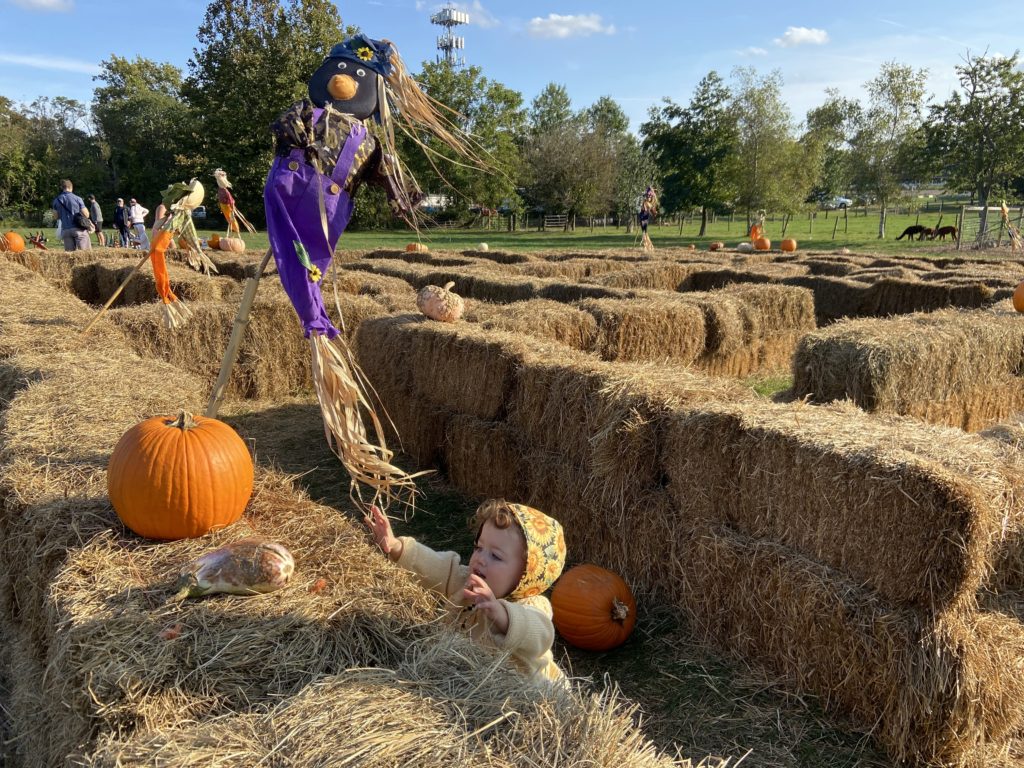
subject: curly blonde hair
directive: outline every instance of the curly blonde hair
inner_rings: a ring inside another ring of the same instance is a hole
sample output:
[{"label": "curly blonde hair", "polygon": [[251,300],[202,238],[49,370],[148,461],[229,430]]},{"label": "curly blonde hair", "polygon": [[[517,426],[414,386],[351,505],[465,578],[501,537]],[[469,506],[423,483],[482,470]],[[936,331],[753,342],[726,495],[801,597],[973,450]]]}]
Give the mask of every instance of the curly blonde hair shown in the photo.
[{"label": "curly blonde hair", "polygon": [[526,538],[514,512],[505,499],[488,499],[479,506],[474,514],[473,525],[476,529],[476,535],[475,539],[479,539],[480,533],[484,524],[490,520],[498,529],[506,529],[514,526],[525,546]]}]

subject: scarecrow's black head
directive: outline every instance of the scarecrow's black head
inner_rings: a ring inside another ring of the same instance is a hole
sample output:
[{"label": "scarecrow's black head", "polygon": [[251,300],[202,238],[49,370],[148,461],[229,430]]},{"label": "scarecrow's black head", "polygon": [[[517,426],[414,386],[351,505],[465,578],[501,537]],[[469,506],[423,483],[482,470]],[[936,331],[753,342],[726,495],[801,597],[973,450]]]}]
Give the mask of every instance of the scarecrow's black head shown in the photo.
[{"label": "scarecrow's black head", "polygon": [[355,35],[334,46],[323,63],[314,73],[309,82],[310,98],[316,106],[323,107],[329,104],[340,112],[364,119],[376,114],[380,106],[378,102],[379,79],[390,74],[392,47],[389,42],[372,40],[361,35]]}]

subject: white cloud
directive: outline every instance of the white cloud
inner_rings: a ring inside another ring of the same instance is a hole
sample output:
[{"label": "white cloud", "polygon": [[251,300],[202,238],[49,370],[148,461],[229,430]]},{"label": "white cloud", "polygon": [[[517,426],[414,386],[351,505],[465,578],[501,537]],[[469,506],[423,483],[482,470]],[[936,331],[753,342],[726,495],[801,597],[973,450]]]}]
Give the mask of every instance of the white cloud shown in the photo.
[{"label": "white cloud", "polygon": [[762,56],[767,55],[767,50],[759,47],[751,46],[736,52],[741,56]]},{"label": "white cloud", "polygon": [[71,11],[74,6],[73,0],[13,0],[14,4],[29,10],[52,12],[50,11],[61,12]]},{"label": "white cloud", "polygon": [[92,75],[99,74],[100,68],[96,63],[39,55],[24,55],[0,53],[0,63],[4,63],[40,69],[45,69],[81,73]]},{"label": "white cloud", "polygon": [[484,8],[480,0],[474,0],[470,3],[462,2],[453,3],[454,7],[466,12],[470,15],[470,24],[484,28],[493,28],[499,26],[500,22],[494,15]]},{"label": "white cloud", "polygon": [[551,13],[546,18],[536,17],[531,19],[528,25],[528,31],[531,36],[539,38],[552,38],[563,39],[575,36],[589,36],[595,34],[614,34],[616,30],[614,25],[605,25],[600,14],[563,15]]},{"label": "white cloud", "polygon": [[788,27],[786,31],[782,37],[774,39],[775,44],[782,47],[792,47],[807,44],[820,45],[829,41],[828,33],[824,30],[814,28],[798,27]]}]

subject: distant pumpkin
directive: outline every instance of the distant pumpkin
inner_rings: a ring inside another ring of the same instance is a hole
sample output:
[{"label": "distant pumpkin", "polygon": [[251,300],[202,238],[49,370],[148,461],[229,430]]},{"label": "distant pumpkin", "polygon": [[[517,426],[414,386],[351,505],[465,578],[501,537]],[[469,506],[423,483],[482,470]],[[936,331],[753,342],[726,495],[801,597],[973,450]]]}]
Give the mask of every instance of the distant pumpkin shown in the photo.
[{"label": "distant pumpkin", "polygon": [[785,252],[794,252],[797,248],[797,241],[791,238],[787,238],[781,241],[780,246],[781,250]]},{"label": "distant pumpkin", "polygon": [[725,248],[725,243],[720,241],[716,241],[709,244],[709,250],[714,252],[721,250]]},{"label": "distant pumpkin", "polygon": [[220,250],[220,237],[217,233],[209,237],[208,241],[208,246],[212,249]]},{"label": "distant pumpkin", "polygon": [[224,251],[238,253],[243,253],[245,250],[245,242],[240,238],[221,237],[219,240],[219,250]]},{"label": "distant pumpkin", "polygon": [[405,248],[406,252],[429,252],[429,247],[425,244],[418,242],[407,244]]},{"label": "distant pumpkin", "polygon": [[762,236],[754,240],[753,246],[755,250],[762,251],[767,251],[771,249],[771,241],[766,237]]}]

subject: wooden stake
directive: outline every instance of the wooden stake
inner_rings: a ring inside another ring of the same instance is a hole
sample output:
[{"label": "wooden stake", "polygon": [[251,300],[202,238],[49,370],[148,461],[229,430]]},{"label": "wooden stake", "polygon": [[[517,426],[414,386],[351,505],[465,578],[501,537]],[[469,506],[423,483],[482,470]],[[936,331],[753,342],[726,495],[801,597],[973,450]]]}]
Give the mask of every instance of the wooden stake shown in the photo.
[{"label": "wooden stake", "polygon": [[83,336],[87,335],[96,323],[105,313],[122,292],[130,281],[146,262],[151,257],[148,251],[145,255],[128,275],[89,324],[82,330],[81,335]]},{"label": "wooden stake", "polygon": [[240,305],[234,321],[231,336],[223,357],[219,375],[212,392],[204,415],[208,418],[215,418],[225,390],[240,347],[245,328],[249,321],[249,315],[257,290],[260,279],[272,255],[272,249],[268,249],[254,277],[247,279]]}]

